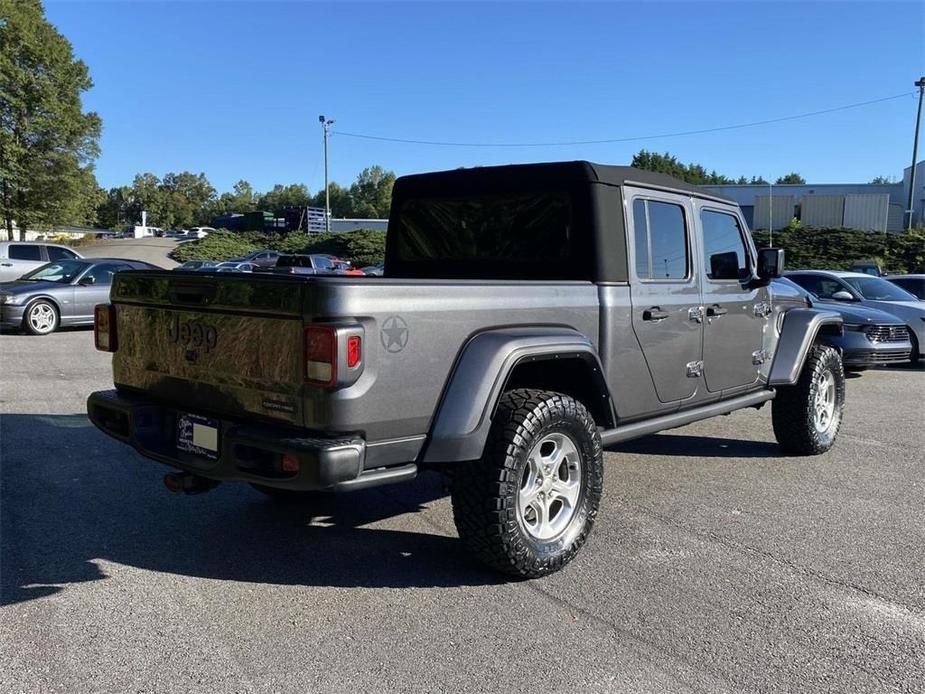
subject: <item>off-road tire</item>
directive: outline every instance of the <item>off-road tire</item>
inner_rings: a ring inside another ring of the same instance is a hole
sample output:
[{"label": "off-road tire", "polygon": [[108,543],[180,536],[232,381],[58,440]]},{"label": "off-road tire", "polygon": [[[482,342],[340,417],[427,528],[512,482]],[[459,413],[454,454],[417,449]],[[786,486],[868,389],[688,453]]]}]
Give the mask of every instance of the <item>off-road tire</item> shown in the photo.
[{"label": "off-road tire", "polygon": [[275,501],[288,504],[306,504],[324,498],[325,492],[312,490],[301,490],[285,489],[262,485],[255,483],[249,483],[251,487]]},{"label": "off-road tire", "polygon": [[[22,324],[23,330],[29,334],[39,336],[51,334],[57,330],[60,325],[60,314],[54,303],[44,299],[39,299],[29,304],[24,312]],[[49,328],[39,328],[34,325],[31,318],[33,311],[42,310],[43,308],[51,322]]]},{"label": "off-road tire", "polygon": [[[813,346],[807,357],[798,381],[795,385],[779,387],[772,403],[772,422],[776,440],[787,453],[797,455],[814,455],[823,453],[830,449],[834,443],[842,420],[845,400],[845,379],[843,366],[838,351],[831,347],[817,344]],[[827,373],[832,376],[834,389],[834,409],[829,424],[821,430],[817,425],[816,404],[820,389],[820,379]]]},{"label": "off-road tire", "polygon": [[[458,465],[452,475],[452,500],[454,519],[460,537],[471,552],[480,560],[496,570],[522,578],[534,578],[558,571],[573,559],[590,534],[597,514],[603,485],[603,463],[601,439],[595,422],[583,404],[564,394],[530,389],[515,389],[503,394],[496,411],[482,459]],[[547,436],[565,434],[574,445],[579,455],[579,491],[568,524],[554,537],[544,541],[530,535],[518,513],[518,500],[530,451]]]}]

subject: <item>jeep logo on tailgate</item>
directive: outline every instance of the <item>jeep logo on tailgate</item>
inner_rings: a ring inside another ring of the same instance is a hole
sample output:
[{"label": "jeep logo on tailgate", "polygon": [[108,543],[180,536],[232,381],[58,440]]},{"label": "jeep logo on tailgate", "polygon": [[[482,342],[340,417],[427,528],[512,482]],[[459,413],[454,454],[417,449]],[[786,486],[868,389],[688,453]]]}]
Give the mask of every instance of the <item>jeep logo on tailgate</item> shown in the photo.
[{"label": "jeep logo on tailgate", "polygon": [[195,348],[204,348],[207,353],[217,346],[217,332],[214,327],[206,325],[198,321],[180,322],[179,315],[175,315],[168,328],[168,336],[171,342],[181,344],[186,347]]}]

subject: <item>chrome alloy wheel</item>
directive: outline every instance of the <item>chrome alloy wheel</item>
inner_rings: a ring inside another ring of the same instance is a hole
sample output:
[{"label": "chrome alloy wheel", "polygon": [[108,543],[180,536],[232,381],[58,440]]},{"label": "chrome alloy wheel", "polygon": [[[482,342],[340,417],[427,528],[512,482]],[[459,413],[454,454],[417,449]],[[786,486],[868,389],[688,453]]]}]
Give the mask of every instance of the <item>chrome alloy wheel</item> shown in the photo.
[{"label": "chrome alloy wheel", "polygon": [[836,406],[836,387],[834,377],[830,370],[826,369],[816,376],[816,385],[814,401],[814,423],[818,432],[822,433],[827,431],[833,423]]},{"label": "chrome alloy wheel", "polygon": [[530,452],[523,474],[517,501],[517,516],[522,526],[530,536],[539,540],[549,540],[561,534],[568,526],[574,515],[579,503],[582,482],[581,457],[577,446],[569,436],[561,433],[551,433],[539,441]]},{"label": "chrome alloy wheel", "polygon": [[28,319],[30,325],[36,333],[44,334],[52,331],[55,325],[56,318],[54,309],[46,303],[38,303],[29,310]]}]

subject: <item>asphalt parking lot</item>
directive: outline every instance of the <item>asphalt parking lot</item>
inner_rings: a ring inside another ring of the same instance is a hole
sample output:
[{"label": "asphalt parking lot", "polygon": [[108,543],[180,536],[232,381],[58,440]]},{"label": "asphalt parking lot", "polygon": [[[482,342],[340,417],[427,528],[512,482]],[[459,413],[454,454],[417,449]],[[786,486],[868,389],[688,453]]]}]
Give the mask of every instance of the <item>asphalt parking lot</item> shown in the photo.
[{"label": "asphalt parking lot", "polygon": [[782,458],[772,438],[769,409],[741,412],[613,448],[607,455],[604,503],[593,536],[576,561],[557,575],[529,582],[507,582],[470,561],[455,537],[448,500],[437,475],[424,475],[413,483],[332,498],[314,507],[280,507],[246,486],[224,485],[203,496],[179,497],[166,493],[160,480],[165,470],[97,432],[84,418],[85,395],[110,383],[107,355],[93,351],[91,331],[70,330],[42,338],[0,334],[0,427],[2,542],[0,546],[0,692],[355,692],[378,691],[717,692],[734,691],[925,692],[925,370],[874,370],[849,380],[846,416],[839,442],[828,454],[813,458]]}]

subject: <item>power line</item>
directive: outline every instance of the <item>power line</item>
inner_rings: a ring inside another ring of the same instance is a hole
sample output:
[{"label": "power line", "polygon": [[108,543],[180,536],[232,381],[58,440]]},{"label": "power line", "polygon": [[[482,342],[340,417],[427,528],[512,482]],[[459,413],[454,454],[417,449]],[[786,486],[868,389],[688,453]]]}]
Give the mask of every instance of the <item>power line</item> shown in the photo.
[{"label": "power line", "polygon": [[702,134],[746,128],[800,119],[857,108],[902,98],[914,94],[914,92],[905,92],[891,96],[805,113],[739,124],[692,130],[641,136],[578,141],[571,141],[536,143],[481,143],[421,140],[389,137],[335,130],[332,135],[379,141],[430,146],[460,147],[501,148],[555,147],[618,143]]}]

